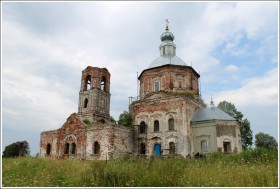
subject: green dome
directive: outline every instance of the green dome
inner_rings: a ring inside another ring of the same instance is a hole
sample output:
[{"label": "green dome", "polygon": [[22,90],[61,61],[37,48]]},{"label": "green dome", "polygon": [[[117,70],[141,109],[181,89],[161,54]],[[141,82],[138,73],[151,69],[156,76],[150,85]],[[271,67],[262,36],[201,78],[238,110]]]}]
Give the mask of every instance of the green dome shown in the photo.
[{"label": "green dome", "polygon": [[175,36],[173,35],[174,34],[168,31],[164,32],[160,37],[161,41],[168,41],[166,40],[170,41],[173,41],[175,38]]}]

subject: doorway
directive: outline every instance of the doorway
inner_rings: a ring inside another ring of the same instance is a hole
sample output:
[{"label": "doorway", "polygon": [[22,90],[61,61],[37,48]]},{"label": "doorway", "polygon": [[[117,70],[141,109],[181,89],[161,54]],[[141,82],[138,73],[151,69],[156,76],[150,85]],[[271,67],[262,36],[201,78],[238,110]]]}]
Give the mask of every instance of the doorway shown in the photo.
[{"label": "doorway", "polygon": [[225,153],[230,153],[231,151],[230,146],[230,142],[223,142],[224,152]]},{"label": "doorway", "polygon": [[161,154],[161,145],[159,144],[155,144],[154,147],[154,155],[156,156],[160,156]]}]

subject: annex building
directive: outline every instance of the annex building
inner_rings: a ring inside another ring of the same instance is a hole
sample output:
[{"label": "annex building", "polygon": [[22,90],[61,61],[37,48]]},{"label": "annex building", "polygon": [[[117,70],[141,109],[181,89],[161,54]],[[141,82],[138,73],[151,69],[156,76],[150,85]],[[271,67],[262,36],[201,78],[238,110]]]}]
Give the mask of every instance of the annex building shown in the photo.
[{"label": "annex building", "polygon": [[82,72],[81,85],[79,93],[79,97],[78,112],[70,115],[62,126],[58,130],[45,131],[41,133],[40,144],[40,156],[44,157],[49,156],[59,158],[97,159],[101,160],[112,159],[129,154],[149,157],[154,156],[171,156],[180,155],[184,157],[189,156],[193,156],[198,153],[206,155],[213,152],[222,152],[229,153],[242,151],[240,127],[239,123],[232,117],[213,105],[212,99],[210,107],[205,107],[200,97],[199,88],[199,74],[176,55],[176,46],[173,42],[175,38],[166,24],[166,28],[160,37],[161,41],[159,48],[160,56],[153,61],[147,69],[143,70],[138,79],[140,83],[140,93],[138,99],[130,102],[129,111],[133,117],[133,128],[124,127],[111,122],[110,117],[110,72],[105,68],[100,68],[89,66]]}]

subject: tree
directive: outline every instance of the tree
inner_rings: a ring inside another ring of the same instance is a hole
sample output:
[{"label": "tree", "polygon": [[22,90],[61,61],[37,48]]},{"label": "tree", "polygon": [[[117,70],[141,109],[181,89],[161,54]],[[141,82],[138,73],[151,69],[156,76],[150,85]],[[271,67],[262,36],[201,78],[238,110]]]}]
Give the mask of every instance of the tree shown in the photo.
[{"label": "tree", "polygon": [[267,134],[260,132],[255,135],[255,143],[256,147],[261,147],[271,149],[277,149],[278,145],[278,144],[275,138],[271,136],[268,134]]},{"label": "tree", "polygon": [[247,149],[249,147],[253,144],[253,133],[250,127],[250,123],[248,119],[247,118],[243,120],[243,114],[239,111],[237,109],[234,104],[231,103],[226,101],[223,101],[218,104],[218,108],[219,108],[230,115],[237,120],[240,124],[241,135],[242,147],[243,149]]},{"label": "tree", "polygon": [[5,147],[5,148],[3,152],[3,157],[10,157],[25,156],[30,155],[30,150],[29,145],[27,141],[20,141],[13,143]]},{"label": "tree", "polygon": [[234,118],[241,124],[243,116],[243,114],[241,112],[237,111],[237,110],[234,104],[231,103],[226,101],[223,101],[218,104],[218,108],[219,108],[230,115]]},{"label": "tree", "polygon": [[253,143],[253,135],[252,131],[250,127],[250,123],[248,119],[247,118],[244,120],[242,120],[240,129],[241,131],[241,140],[243,149],[248,149],[248,147],[250,147]]},{"label": "tree", "polygon": [[118,124],[126,127],[132,127],[132,123],[133,119],[132,115],[126,111],[124,111],[121,115],[120,113]]},{"label": "tree", "polygon": [[110,115],[110,121],[115,124],[117,123],[112,115],[111,117]]}]

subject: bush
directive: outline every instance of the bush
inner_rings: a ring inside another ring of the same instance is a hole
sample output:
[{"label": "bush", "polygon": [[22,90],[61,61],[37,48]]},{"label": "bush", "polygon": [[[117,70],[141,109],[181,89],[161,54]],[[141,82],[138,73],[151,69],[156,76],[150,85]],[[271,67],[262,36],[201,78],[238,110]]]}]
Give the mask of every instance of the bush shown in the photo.
[{"label": "bush", "polygon": [[86,119],[84,119],[83,122],[88,125],[89,123],[90,125],[90,120]]}]

